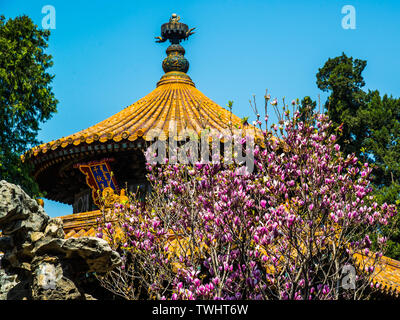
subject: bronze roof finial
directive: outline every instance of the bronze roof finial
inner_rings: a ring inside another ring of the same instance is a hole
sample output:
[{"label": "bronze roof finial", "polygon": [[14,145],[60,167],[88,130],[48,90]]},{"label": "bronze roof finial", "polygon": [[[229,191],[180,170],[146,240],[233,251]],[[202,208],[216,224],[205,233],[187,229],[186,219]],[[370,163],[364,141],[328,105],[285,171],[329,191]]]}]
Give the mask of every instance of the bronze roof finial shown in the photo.
[{"label": "bronze roof finial", "polygon": [[162,65],[165,72],[177,71],[186,73],[189,68],[189,64],[188,60],[184,57],[185,51],[183,47],[180,44],[181,41],[185,40],[194,33],[194,28],[189,29],[188,25],[183,23],[179,22],[181,18],[177,14],[173,13],[170,18],[168,23],[162,24],[161,29],[161,36],[155,37],[157,43],[161,43],[169,40],[171,44],[166,50],[167,56],[164,60]]},{"label": "bronze roof finial", "polygon": [[189,29],[188,25],[183,23],[179,22],[181,18],[175,13],[173,13],[170,18],[168,23],[164,23],[161,27],[161,37],[155,37],[157,43],[165,42],[166,40],[170,40],[171,44],[179,44],[182,40],[186,40],[189,36],[196,33],[192,31],[196,28]]}]

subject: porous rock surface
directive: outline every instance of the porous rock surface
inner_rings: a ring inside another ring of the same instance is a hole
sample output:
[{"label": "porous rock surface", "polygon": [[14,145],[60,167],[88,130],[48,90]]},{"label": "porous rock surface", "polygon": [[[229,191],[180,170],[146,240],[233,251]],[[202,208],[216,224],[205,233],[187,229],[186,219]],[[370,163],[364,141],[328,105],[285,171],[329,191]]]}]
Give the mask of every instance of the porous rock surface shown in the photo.
[{"label": "porous rock surface", "polygon": [[50,218],[36,201],[32,199],[18,186],[2,180],[0,184],[0,287],[0,300],[65,300],[74,299],[85,300],[94,298],[82,291],[79,281],[81,275],[89,272],[104,273],[119,265],[121,260],[117,252],[113,251],[105,240],[92,237],[85,237],[64,239],[63,224],[61,218]]}]

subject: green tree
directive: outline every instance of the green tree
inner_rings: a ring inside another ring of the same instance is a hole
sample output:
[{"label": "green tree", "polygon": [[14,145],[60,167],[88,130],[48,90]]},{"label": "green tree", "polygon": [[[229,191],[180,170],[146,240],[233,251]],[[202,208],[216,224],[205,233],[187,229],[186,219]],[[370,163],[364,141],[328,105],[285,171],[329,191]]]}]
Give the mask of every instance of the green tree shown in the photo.
[{"label": "green tree", "polygon": [[365,126],[359,114],[360,110],[365,103],[365,92],[361,89],[365,84],[364,80],[361,74],[366,66],[367,61],[348,57],[343,52],[342,55],[329,60],[319,70],[317,74],[317,85],[319,89],[326,92],[330,91],[331,93],[325,105],[325,108],[330,118],[336,126],[342,125],[342,133],[339,143],[342,147],[343,151],[348,154],[353,152],[357,153],[361,148],[361,142],[365,136]]},{"label": "green tree", "polygon": [[50,85],[54,76],[48,73],[47,69],[53,65],[52,56],[45,53],[50,32],[46,30],[40,30],[29,17],[24,15],[6,21],[4,16],[0,16],[0,178],[20,185],[31,195],[39,195],[38,186],[30,175],[28,166],[21,162],[20,156],[31,147],[38,144],[37,135],[40,123],[49,119],[56,110],[58,102],[55,98]]},{"label": "green tree", "polygon": [[[360,116],[366,124],[366,136],[362,143],[362,147],[360,156],[364,156],[374,163],[373,178],[375,193],[379,203],[383,202],[400,204],[400,100],[387,95],[381,96],[378,91],[369,91],[366,97],[366,104],[360,113]],[[396,259],[400,259],[400,238],[399,217],[392,222],[397,225],[394,233],[390,235],[387,255]]]},{"label": "green tree", "polygon": [[378,91],[369,91],[365,100],[365,106],[360,110],[359,115],[363,120],[366,125],[365,132],[365,137],[361,143],[363,153],[367,156],[375,163],[376,167],[374,171],[374,182],[379,188],[386,187],[400,183],[400,99],[396,99],[391,96],[385,95],[382,98]]},{"label": "green tree", "polygon": [[[373,164],[373,187],[375,191],[375,195],[379,203],[386,202],[400,204],[400,100],[387,95],[381,96],[378,91],[363,92],[362,88],[365,84],[362,74],[367,61],[348,57],[343,53],[341,56],[328,60],[317,74],[317,85],[321,90],[330,92],[325,108],[327,113],[337,128],[342,126],[342,135],[337,140],[345,154],[355,153],[361,161],[367,161]],[[393,258],[400,259],[400,230],[397,226],[395,233],[390,235],[388,255]],[[398,218],[393,221],[398,226],[399,220]]]}]

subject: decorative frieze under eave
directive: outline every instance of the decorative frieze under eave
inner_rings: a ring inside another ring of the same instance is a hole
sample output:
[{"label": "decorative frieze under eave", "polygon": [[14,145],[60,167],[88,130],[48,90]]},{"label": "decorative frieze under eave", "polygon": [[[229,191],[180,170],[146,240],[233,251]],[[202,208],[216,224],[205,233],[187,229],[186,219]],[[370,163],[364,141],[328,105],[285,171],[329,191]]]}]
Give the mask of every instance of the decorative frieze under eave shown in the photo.
[{"label": "decorative frieze under eave", "polygon": [[112,142],[104,144],[87,145],[83,145],[78,147],[74,147],[66,149],[60,149],[47,154],[45,153],[34,158],[31,162],[35,167],[34,176],[36,179],[38,175],[45,171],[50,167],[59,163],[80,158],[83,156],[99,155],[103,155],[106,153],[134,150],[139,152],[145,146],[145,142],[142,140],[132,142],[128,141],[122,141],[118,143]]}]

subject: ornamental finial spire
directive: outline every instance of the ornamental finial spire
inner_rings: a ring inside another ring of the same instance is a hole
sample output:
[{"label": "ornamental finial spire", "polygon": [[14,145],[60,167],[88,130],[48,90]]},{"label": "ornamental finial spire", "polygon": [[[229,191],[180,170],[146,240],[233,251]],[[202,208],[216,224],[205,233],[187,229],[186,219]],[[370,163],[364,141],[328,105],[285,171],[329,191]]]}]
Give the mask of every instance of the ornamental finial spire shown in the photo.
[{"label": "ornamental finial spire", "polygon": [[185,52],[184,48],[180,44],[180,42],[188,39],[188,37],[194,34],[194,28],[189,29],[188,25],[180,22],[180,18],[177,14],[173,13],[170,18],[168,23],[164,23],[161,27],[161,36],[155,37],[157,43],[161,43],[169,40],[171,44],[166,50],[167,56],[164,60],[162,65],[165,72],[177,71],[186,73],[189,68],[189,64],[188,60],[184,56]]},{"label": "ornamental finial spire", "polygon": [[188,29],[190,28],[185,24],[180,22],[180,17],[175,13],[173,13],[170,18],[168,23],[164,23],[161,27],[161,37],[155,37],[157,43],[165,42],[166,40],[170,40],[171,44],[179,44],[182,40],[186,40],[191,35],[195,33],[193,31],[195,28]]}]

